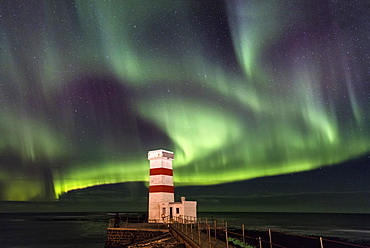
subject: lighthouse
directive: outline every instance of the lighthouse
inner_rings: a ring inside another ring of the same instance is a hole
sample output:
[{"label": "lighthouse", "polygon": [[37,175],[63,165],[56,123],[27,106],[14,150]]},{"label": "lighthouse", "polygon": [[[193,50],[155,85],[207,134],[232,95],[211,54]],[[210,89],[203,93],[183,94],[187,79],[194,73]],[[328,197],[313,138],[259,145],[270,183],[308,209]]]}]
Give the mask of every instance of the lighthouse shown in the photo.
[{"label": "lighthouse", "polygon": [[172,162],[174,159],[174,153],[164,150],[155,150],[153,151],[149,151],[148,156],[149,161],[150,159],[150,172],[149,195],[149,219],[156,222],[160,221],[160,216],[162,215],[166,216],[166,210],[162,210],[162,214],[160,208],[159,203],[166,202],[174,202],[174,192],[173,177]]},{"label": "lighthouse", "polygon": [[181,197],[181,202],[175,202],[174,190],[172,161],[174,160],[174,154],[175,153],[161,149],[148,152],[148,160],[150,160],[150,170],[149,193],[149,205],[148,222],[165,222],[165,220],[170,220],[176,217],[178,217],[195,220],[196,218],[196,201],[186,201],[185,197]]}]

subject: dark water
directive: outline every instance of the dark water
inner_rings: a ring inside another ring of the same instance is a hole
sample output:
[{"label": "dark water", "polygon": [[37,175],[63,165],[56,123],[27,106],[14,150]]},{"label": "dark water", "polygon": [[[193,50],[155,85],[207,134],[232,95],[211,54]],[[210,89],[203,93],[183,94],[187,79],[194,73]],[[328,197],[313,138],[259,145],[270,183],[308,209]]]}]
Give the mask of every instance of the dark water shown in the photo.
[{"label": "dark water", "polygon": [[66,247],[88,247],[92,248],[99,247],[104,247],[106,235],[106,230],[109,217],[106,213],[24,213],[18,214],[0,214],[0,247],[53,247],[57,248]]},{"label": "dark water", "polygon": [[[2,213],[0,216],[0,247],[54,247],[58,248],[63,247],[78,247],[87,248],[104,247],[108,220],[114,214],[102,213],[18,213],[7,214]],[[319,214],[297,213],[199,213],[198,218],[206,218],[210,220],[213,218],[225,219],[229,225],[239,227],[244,223],[246,228],[257,227],[265,229],[278,230],[300,234],[315,235],[329,237],[339,237],[354,240],[366,240],[370,242],[370,214]]]}]

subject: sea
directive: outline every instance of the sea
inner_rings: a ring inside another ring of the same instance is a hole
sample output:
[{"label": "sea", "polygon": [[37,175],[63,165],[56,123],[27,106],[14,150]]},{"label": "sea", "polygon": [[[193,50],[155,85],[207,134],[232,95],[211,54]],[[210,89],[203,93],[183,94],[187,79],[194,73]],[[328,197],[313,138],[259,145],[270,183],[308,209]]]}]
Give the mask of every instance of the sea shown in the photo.
[{"label": "sea", "polygon": [[[63,247],[100,248],[104,247],[107,232],[108,220],[113,217],[115,213],[98,212],[78,213],[54,213],[0,213],[0,247],[36,247],[43,248],[50,247],[61,248]],[[198,213],[198,218],[210,220],[225,221],[229,227],[241,228],[241,225],[245,225],[245,229],[255,229],[279,231],[302,235],[322,236],[327,238],[334,237],[350,240],[370,242],[370,214],[345,214],[323,213],[256,213],[244,212],[240,213],[236,212],[221,212],[216,213]],[[121,216],[129,215],[133,216],[137,215],[142,217],[143,213],[120,213]]]}]

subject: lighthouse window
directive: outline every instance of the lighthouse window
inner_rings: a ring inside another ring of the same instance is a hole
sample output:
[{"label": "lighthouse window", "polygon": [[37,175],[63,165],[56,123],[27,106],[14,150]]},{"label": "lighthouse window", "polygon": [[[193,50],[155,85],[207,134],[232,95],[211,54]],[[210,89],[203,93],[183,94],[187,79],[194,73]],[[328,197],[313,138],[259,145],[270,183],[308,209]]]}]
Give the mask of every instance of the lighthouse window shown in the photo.
[{"label": "lighthouse window", "polygon": [[179,214],[180,213],[179,208],[176,208],[176,214]]},{"label": "lighthouse window", "polygon": [[166,212],[166,208],[162,208],[162,214],[164,214],[165,216]]}]

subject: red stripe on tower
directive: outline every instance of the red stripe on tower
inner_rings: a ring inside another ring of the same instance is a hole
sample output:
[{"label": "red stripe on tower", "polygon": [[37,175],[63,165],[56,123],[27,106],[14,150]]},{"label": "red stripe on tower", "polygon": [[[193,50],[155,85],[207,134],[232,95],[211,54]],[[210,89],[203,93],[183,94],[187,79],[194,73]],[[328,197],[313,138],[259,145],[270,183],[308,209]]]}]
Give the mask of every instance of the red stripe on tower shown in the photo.
[{"label": "red stripe on tower", "polygon": [[153,168],[151,169],[150,170],[150,176],[158,175],[162,175],[173,176],[173,171],[172,169],[164,168]]},{"label": "red stripe on tower", "polygon": [[173,186],[161,185],[157,185],[153,186],[150,186],[149,191],[149,193],[174,193],[174,188]]}]

